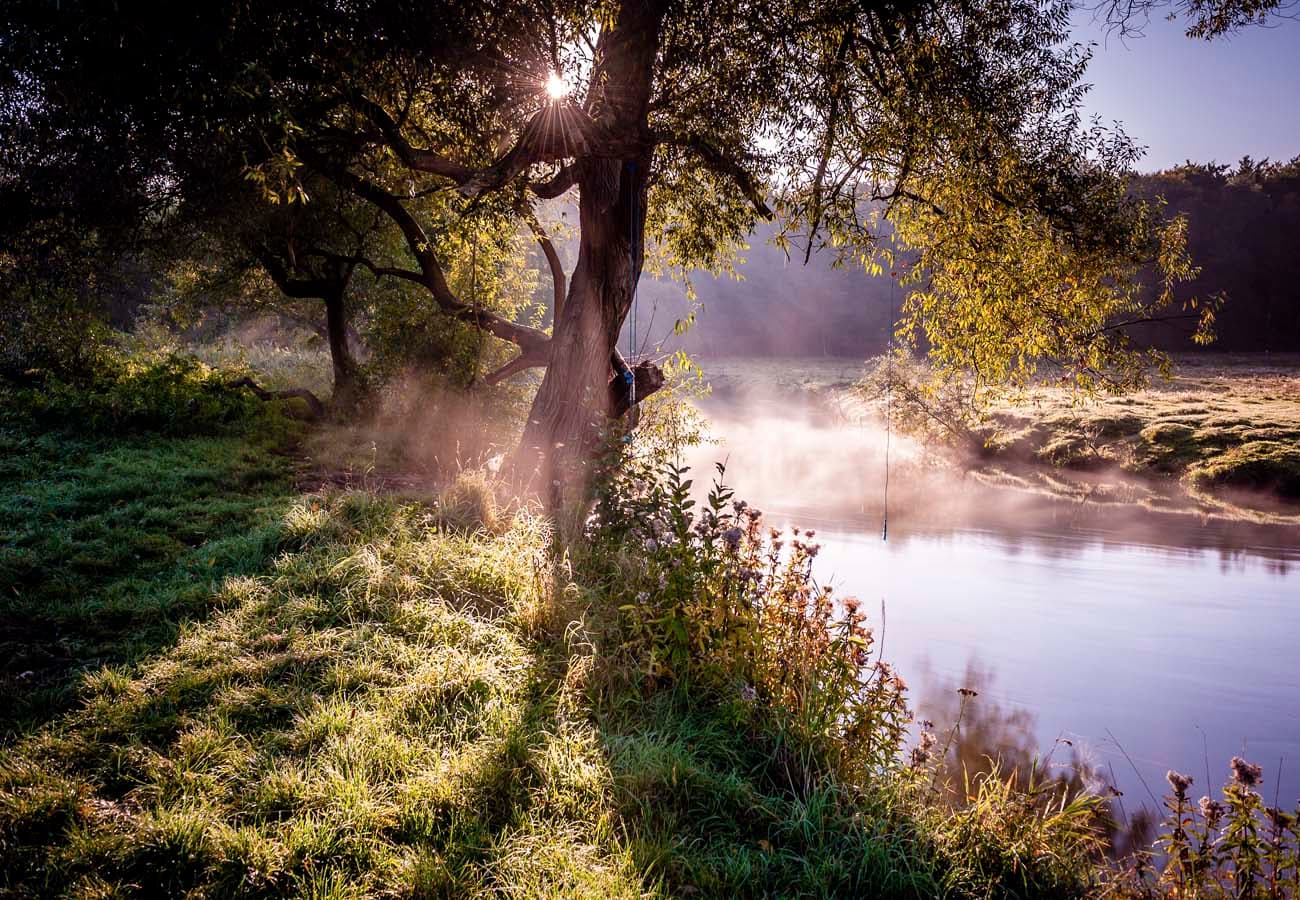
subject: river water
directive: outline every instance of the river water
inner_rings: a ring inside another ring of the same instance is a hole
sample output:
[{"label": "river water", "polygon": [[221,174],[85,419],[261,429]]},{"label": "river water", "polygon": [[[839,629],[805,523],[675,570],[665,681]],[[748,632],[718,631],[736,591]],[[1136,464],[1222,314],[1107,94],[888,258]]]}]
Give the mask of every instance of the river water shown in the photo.
[{"label": "river water", "polygon": [[772,414],[715,403],[704,408],[717,442],[693,449],[687,461],[702,482],[716,461],[726,461],[728,485],[763,510],[770,525],[815,528],[822,547],[815,570],[820,581],[874,609],[875,631],[883,637],[883,654],[908,680],[919,716],[934,720],[941,734],[957,716],[959,687],[978,691],[963,713],[961,759],[971,764],[990,752],[1022,767],[1033,756],[1100,789],[1101,781],[1118,787],[1127,816],[1167,792],[1164,774],[1171,767],[1196,777],[1195,796],[1226,781],[1228,760],[1237,753],[1265,767],[1265,799],[1292,806],[1300,796],[1300,528],[1158,512],[1127,504],[1071,500],[934,472],[923,452],[895,439],[891,443],[888,540],[881,540],[884,505],[883,437],[879,432],[782,410]]}]

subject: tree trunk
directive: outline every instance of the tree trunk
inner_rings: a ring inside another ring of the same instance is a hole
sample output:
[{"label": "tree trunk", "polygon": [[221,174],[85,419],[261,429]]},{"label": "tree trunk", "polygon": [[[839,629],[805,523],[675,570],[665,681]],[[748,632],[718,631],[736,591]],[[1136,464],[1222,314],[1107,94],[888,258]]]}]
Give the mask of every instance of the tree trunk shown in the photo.
[{"label": "tree trunk", "polygon": [[362,398],[363,392],[358,366],[350,350],[344,298],[346,279],[337,291],[333,291],[325,296],[327,340],[331,357],[333,373],[333,395],[330,403],[335,412],[349,414],[355,411]]},{"label": "tree trunk", "polygon": [[[567,296],[554,327],[547,369],[525,427],[519,462],[553,512],[585,508],[594,453],[618,404],[611,401],[611,359],[642,268],[646,201],[651,155],[647,151],[633,159],[615,160],[592,157],[577,159],[580,239],[578,257]],[[600,34],[597,70],[592,75],[589,108],[599,108],[600,127],[639,135],[645,128],[664,5],[656,0],[624,0],[616,24]]]},{"label": "tree trunk", "polygon": [[530,413],[521,446],[521,460],[553,510],[585,496],[591,460],[614,406],[610,389],[611,361],[623,322],[630,309],[634,283],[641,270],[647,160],[624,162],[588,159],[580,183],[580,244],[577,262],[570,280],[569,292],[554,330],[548,367]]}]

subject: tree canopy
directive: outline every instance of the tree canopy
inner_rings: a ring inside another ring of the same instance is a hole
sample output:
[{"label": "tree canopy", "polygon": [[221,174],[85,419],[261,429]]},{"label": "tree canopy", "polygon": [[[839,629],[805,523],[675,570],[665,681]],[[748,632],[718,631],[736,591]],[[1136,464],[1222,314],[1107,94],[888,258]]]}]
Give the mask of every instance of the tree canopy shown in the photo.
[{"label": "tree canopy", "polygon": [[[1125,138],[1080,119],[1087,48],[1070,42],[1067,0],[693,0],[406,2],[154,4],[13,0],[0,15],[1,238],[9,281],[59,254],[117,252],[137,242],[223,231],[280,283],[354,270],[417,290],[439,313],[518,347],[518,356],[498,378],[530,366],[547,367],[523,443],[545,466],[545,484],[585,459],[602,417],[621,412],[663,382],[652,363],[627,368],[615,345],[645,265],[722,270],[761,218],[778,221],[777,243],[794,254],[829,247],[843,263],[893,271],[912,287],[903,310],[908,333],[924,335],[941,371],[975,371],[992,382],[1032,376],[1045,361],[1084,388],[1135,381],[1145,361],[1126,342],[1124,323],[1155,317],[1173,299],[1172,284],[1193,274],[1181,224],[1126,189],[1136,150]],[[448,276],[467,247],[453,223],[469,221],[536,230],[535,204],[573,191],[579,208],[578,255],[572,273],[556,272],[558,314],[551,332],[467,301]],[[1203,31],[1219,33],[1282,9],[1272,0],[1180,7]],[[1152,265],[1159,291],[1140,292],[1136,279]]]}]

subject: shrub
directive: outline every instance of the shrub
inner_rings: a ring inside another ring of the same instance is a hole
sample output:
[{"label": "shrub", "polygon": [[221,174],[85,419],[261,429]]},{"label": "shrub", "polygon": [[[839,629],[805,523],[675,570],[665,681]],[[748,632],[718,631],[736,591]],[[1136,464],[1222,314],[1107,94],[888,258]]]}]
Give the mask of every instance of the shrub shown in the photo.
[{"label": "shrub", "polygon": [[172,435],[218,433],[263,416],[263,403],[241,388],[231,387],[236,376],[212,368],[189,356],[169,355],[157,358],[108,355],[97,364],[90,375],[74,378],[49,373],[38,386],[8,388],[3,417],[47,427],[73,426],[85,433],[116,433],[148,431]]}]

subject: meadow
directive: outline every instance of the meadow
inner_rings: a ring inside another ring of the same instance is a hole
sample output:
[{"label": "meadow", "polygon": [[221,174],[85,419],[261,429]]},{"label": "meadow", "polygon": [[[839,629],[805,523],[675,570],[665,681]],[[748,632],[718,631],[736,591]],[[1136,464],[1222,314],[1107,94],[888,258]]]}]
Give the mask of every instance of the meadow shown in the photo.
[{"label": "meadow", "polygon": [[0,525],[0,616],[5,644],[0,755],[0,893],[18,897],[856,896],[957,897],[1187,894],[1281,896],[1297,880],[1295,816],[1264,810],[1247,767],[1217,804],[1196,809],[1175,780],[1159,853],[1110,863],[1106,801],[1033,771],[993,770],[968,783],[946,763],[953,737],[912,722],[904,678],[879,658],[865,613],[816,586],[814,535],[770,533],[760,514],[719,486],[697,507],[686,474],[652,456],[627,459],[609,475],[586,540],[561,547],[537,510],[476,469],[419,488],[361,481],[341,488],[313,473],[313,427],[284,416],[284,403],[263,404],[222,389],[231,375],[195,362],[129,363],[100,387],[6,393]]}]

